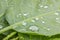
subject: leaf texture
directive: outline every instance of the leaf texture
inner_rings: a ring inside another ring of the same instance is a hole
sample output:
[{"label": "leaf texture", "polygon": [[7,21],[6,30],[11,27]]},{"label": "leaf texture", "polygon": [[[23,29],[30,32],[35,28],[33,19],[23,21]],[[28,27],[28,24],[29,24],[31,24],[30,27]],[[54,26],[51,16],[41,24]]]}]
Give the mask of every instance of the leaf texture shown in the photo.
[{"label": "leaf texture", "polygon": [[[11,24],[13,27],[13,29],[17,31],[17,32],[29,34],[36,35],[41,35],[50,36],[55,35],[60,33],[60,11],[59,7],[60,9],[59,3],[60,5],[59,1],[60,2],[59,0],[10,0],[8,6],[9,4],[9,7],[7,11],[6,18],[10,25]],[[13,24],[14,25],[12,25],[12,24]]]}]

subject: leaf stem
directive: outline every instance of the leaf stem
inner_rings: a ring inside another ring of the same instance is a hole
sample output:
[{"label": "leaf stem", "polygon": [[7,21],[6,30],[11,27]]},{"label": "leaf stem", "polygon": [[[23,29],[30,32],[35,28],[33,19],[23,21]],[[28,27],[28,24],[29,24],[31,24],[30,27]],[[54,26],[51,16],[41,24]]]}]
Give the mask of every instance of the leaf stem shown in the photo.
[{"label": "leaf stem", "polygon": [[17,33],[18,32],[12,32],[12,33],[8,35],[8,36],[3,39],[3,40],[7,40]]},{"label": "leaf stem", "polygon": [[11,27],[13,26],[9,26],[0,30],[0,34],[1,34],[13,28]]}]

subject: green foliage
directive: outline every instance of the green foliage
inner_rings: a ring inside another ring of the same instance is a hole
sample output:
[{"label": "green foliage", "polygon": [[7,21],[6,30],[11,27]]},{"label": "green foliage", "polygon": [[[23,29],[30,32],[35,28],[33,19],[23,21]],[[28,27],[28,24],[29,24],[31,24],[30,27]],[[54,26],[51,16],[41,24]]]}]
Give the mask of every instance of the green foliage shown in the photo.
[{"label": "green foliage", "polygon": [[[0,33],[1,35],[2,34],[1,36],[0,34],[0,36],[1,38],[0,39],[3,40],[60,40],[60,36],[59,37],[60,34],[60,0],[0,0],[0,27],[1,29],[0,28]],[[3,26],[3,27],[2,29],[1,26]],[[3,39],[2,37],[4,35]],[[58,33],[59,35],[57,35]]]}]

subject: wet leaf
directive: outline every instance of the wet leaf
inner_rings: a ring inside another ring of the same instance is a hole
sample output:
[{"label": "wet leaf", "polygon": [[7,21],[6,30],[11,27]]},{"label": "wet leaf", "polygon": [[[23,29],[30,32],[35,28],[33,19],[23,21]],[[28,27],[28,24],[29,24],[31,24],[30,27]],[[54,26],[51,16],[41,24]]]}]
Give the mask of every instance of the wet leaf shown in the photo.
[{"label": "wet leaf", "polygon": [[0,17],[3,16],[7,8],[7,1],[5,0],[0,0]]},{"label": "wet leaf", "polygon": [[[14,0],[9,0],[11,1],[8,1],[12,3],[9,3],[9,7],[7,11],[6,18],[10,25],[11,24],[13,27],[13,29],[17,31],[17,32],[29,34],[36,35],[41,35],[50,36],[55,35],[60,33],[60,11],[59,6],[60,8],[59,3],[60,5],[59,1],[60,2],[59,0],[16,0],[18,1]],[[14,25],[12,25],[12,24],[13,24]]]}]

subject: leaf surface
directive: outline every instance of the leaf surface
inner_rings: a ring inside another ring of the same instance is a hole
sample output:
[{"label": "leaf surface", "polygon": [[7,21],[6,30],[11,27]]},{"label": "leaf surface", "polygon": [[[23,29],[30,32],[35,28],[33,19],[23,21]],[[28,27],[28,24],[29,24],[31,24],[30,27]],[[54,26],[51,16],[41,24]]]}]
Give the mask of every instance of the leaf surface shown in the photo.
[{"label": "leaf surface", "polygon": [[[10,1],[12,0],[8,1],[12,3],[9,3],[9,7],[7,11],[6,17],[7,21],[11,24],[13,24],[13,29],[17,31],[17,32],[30,34],[35,35],[41,35],[50,36],[55,35],[60,33],[60,13],[59,6],[60,8],[59,3],[60,5],[59,1],[60,2],[59,0],[16,0],[18,1],[14,0]],[[16,23],[16,24],[15,25],[15,23]]]},{"label": "leaf surface", "polygon": [[7,1],[5,0],[0,0],[0,17],[3,16],[7,8]]}]

